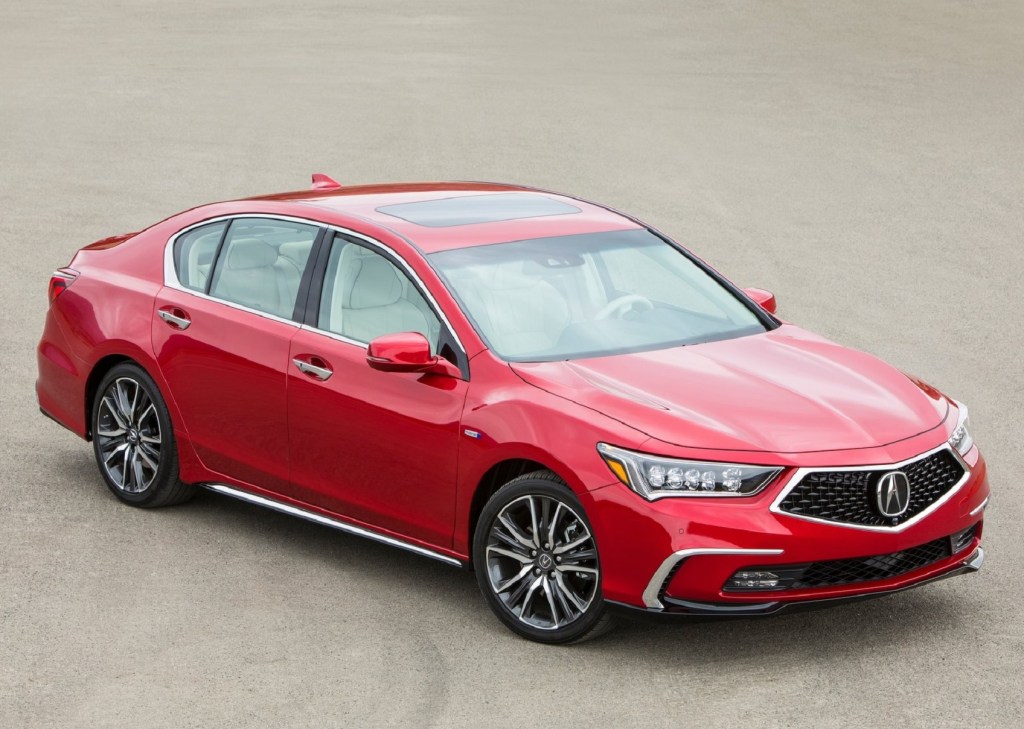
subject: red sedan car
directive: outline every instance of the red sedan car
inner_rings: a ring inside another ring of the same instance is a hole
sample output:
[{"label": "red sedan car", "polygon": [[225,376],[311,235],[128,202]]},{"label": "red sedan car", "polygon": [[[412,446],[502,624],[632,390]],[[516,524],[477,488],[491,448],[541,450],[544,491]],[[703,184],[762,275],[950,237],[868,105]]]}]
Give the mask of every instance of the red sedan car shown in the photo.
[{"label": "red sedan car", "polygon": [[989,498],[985,464],[971,437],[965,406],[871,356],[843,347],[777,318],[768,292],[739,289],[683,247],[629,216],[569,196],[498,184],[444,183],[345,187],[316,175],[312,190],[197,207],[138,232],[89,244],[51,278],[49,311],[38,353],[41,411],[92,443],[100,472],[112,492],[126,504],[148,508],[182,502],[202,487],[473,570],[497,618],[525,638],[552,643],[576,641],[603,632],[615,611],[662,616],[749,616],[897,591],[981,567],[982,514]]}]

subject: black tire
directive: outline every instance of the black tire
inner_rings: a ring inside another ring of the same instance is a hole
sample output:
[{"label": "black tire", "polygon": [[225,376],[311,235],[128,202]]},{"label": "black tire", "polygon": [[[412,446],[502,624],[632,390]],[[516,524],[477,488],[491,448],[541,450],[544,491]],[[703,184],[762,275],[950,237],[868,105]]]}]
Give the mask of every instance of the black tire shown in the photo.
[{"label": "black tire", "polygon": [[179,464],[172,424],[166,406],[154,381],[142,368],[133,363],[122,363],[112,368],[102,379],[95,394],[91,416],[94,453],[101,476],[117,498],[129,505],[148,508],[172,505],[186,501],[194,495],[195,487],[181,482],[179,478]]},{"label": "black tire", "polygon": [[516,634],[533,641],[550,644],[576,643],[599,636],[613,626],[603,599],[599,556],[591,525],[578,499],[558,476],[548,471],[537,471],[518,477],[499,489],[484,506],[477,524],[473,545],[473,563],[479,586],[494,614]]}]

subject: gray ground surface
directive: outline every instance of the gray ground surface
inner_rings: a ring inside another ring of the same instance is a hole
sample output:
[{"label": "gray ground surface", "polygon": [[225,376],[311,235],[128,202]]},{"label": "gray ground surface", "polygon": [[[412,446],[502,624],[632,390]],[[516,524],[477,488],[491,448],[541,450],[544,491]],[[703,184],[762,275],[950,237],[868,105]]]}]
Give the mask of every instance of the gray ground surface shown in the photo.
[{"label": "gray ground surface", "polygon": [[[1020,2],[809,3],[407,3],[307,1],[288,11],[279,2],[0,2],[0,244],[3,258],[0,474],[0,726],[517,726],[1021,726],[1024,721],[1022,595],[1022,294],[1024,206],[1024,7]],[[45,316],[47,274],[92,239],[141,227],[195,203],[304,186],[318,169],[347,182],[429,179],[500,179],[561,189],[632,211],[694,247],[738,283],[774,289],[785,318],[877,354],[969,403],[996,493],[985,528],[989,560],[983,572],[871,603],[769,620],[666,627],[627,625],[603,640],[575,648],[544,648],[513,637],[490,615],[469,574],[209,494],[181,508],[151,512],[121,507],[101,484],[87,445],[36,413],[34,348]]]}]

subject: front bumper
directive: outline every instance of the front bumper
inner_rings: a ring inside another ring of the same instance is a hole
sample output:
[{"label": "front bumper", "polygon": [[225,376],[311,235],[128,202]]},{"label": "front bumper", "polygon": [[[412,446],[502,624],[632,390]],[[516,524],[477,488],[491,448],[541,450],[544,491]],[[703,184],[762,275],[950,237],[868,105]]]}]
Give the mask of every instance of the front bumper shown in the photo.
[{"label": "front bumper", "polygon": [[981,569],[985,557],[984,550],[978,546],[967,558],[935,575],[898,587],[859,593],[847,596],[785,601],[780,600],[740,605],[730,604],[700,603],[666,598],[663,608],[646,608],[608,600],[607,605],[615,612],[631,618],[662,620],[671,620],[693,618],[744,618],[774,615],[783,612],[795,612],[823,608],[885,596],[962,574],[971,574]]},{"label": "front bumper", "polygon": [[[649,502],[617,483],[589,492],[583,502],[592,523],[601,553],[604,598],[614,607],[646,614],[683,615],[765,615],[802,607],[812,607],[895,592],[980,568],[983,555],[980,546],[983,513],[989,497],[985,462],[975,447],[963,460],[970,472],[953,494],[922,519],[903,528],[891,530],[864,529],[848,525],[809,520],[771,510],[772,503],[790,481],[785,477],[762,493],[748,499],[722,500],[677,498]],[[976,528],[973,540],[924,565],[889,577],[827,586],[765,591],[725,591],[725,583],[738,570],[784,568],[799,564],[871,558],[902,553],[972,528]]]}]

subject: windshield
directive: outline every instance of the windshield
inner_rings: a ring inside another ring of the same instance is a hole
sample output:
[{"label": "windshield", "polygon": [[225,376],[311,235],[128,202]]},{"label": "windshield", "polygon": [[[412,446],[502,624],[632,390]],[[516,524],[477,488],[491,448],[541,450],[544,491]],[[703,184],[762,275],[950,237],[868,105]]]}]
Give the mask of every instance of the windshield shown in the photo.
[{"label": "windshield", "polygon": [[429,256],[489,347],[504,360],[519,362],[565,360],[663,348],[736,337],[766,331],[768,318],[763,319],[688,256],[646,229],[544,238],[448,250]]}]

